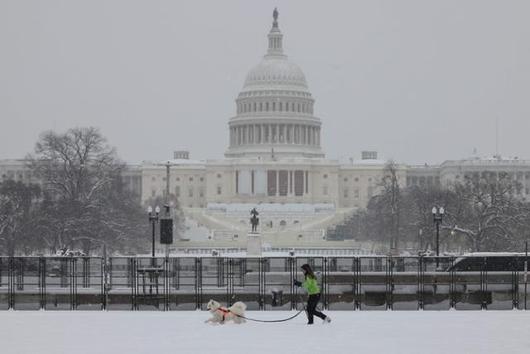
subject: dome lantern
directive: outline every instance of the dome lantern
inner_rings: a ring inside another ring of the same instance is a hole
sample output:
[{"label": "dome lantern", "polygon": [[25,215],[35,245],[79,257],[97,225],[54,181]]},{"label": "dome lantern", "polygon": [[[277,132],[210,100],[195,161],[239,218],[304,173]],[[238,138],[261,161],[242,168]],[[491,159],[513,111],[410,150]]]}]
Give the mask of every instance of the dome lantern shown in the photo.
[{"label": "dome lantern", "polygon": [[268,35],[268,43],[269,43],[267,55],[270,56],[283,56],[282,40],[283,36],[278,26],[278,12],[276,7],[273,12],[273,24],[271,29]]}]

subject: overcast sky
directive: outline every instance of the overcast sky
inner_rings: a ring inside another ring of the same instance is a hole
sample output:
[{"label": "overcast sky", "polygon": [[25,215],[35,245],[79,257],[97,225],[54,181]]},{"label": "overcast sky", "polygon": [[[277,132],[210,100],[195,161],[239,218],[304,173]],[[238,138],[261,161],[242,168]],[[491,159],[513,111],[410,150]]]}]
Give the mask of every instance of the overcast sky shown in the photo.
[{"label": "overcast sky", "polygon": [[40,132],[52,129],[61,131],[78,126],[98,126],[125,161],[133,162],[171,158],[173,149],[189,149],[193,159],[222,158],[228,143],[228,119],[235,114],[235,100],[243,84],[247,72],[260,61],[267,48],[266,36],[271,26],[273,7],[278,7],[285,52],[304,72],[316,103],[314,112],[323,121],[322,138],[323,148],[328,158],[359,158],[361,150],[372,149],[398,161],[409,163],[434,163],[471,156],[474,148],[482,155],[495,154],[496,119],[499,123],[499,149],[501,154],[530,159],[530,1],[526,0],[429,0],[267,1],[229,0],[217,1],[133,0],[40,1],[0,0],[0,158],[19,158],[31,152]]}]

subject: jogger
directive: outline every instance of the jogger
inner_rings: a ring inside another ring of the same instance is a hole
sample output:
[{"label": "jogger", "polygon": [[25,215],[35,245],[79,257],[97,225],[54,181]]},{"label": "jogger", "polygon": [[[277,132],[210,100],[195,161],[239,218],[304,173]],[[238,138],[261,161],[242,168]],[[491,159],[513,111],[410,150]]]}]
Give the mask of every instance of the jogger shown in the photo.
[{"label": "jogger", "polygon": [[308,293],[308,300],[306,308],[308,320],[308,324],[313,324],[314,315],[320,318],[326,323],[332,322],[329,316],[327,316],[321,312],[316,310],[317,305],[320,299],[320,287],[318,286],[317,279],[313,272],[311,267],[307,264],[300,266],[304,273],[305,278],[304,282],[300,282],[294,279],[294,285],[304,287]]}]

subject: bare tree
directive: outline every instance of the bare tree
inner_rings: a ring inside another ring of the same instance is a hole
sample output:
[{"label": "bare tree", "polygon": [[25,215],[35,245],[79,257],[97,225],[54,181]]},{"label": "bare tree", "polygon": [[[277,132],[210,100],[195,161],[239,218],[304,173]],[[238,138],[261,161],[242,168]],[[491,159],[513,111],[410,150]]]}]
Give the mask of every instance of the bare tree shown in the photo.
[{"label": "bare tree", "polygon": [[517,232],[527,223],[529,215],[529,206],[516,197],[521,186],[507,174],[493,174],[486,172],[481,176],[469,177],[461,184],[457,184],[453,187],[456,197],[453,212],[449,208],[448,219],[449,225],[443,226],[453,230],[457,233],[465,236],[474,251],[481,251],[508,250],[518,247],[517,242]]},{"label": "bare tree", "polygon": [[43,180],[45,189],[56,197],[67,200],[84,203],[89,203],[97,199],[112,182],[113,177],[124,167],[118,159],[114,148],[108,146],[106,140],[95,127],[87,128],[74,128],[63,134],[58,134],[54,132],[43,133],[35,146],[35,154],[29,156],[30,166],[36,176]]},{"label": "bare tree", "polygon": [[0,249],[5,250],[1,253],[5,253],[10,256],[14,256],[16,252],[21,250],[30,243],[32,230],[32,216],[34,212],[36,201],[40,194],[40,190],[38,186],[34,185],[26,185],[21,182],[17,182],[8,180],[0,184]]},{"label": "bare tree", "polygon": [[50,249],[81,247],[87,252],[104,245],[111,249],[132,244],[137,233],[141,232],[141,228],[134,227],[138,214],[141,209],[139,203],[134,202],[134,198],[122,188],[121,173],[125,166],[119,160],[114,150],[96,128],[72,128],[63,134],[49,132],[43,133],[35,146],[35,153],[28,158],[33,173],[42,180],[46,197],[40,214],[42,222],[40,226],[43,240]]}]

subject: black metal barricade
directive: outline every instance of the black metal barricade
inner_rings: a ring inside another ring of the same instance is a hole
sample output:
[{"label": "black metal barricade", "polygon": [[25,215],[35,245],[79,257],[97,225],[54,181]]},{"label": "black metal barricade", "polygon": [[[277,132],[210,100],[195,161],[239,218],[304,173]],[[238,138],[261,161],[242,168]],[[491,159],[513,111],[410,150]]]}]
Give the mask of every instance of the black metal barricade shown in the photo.
[{"label": "black metal barricade", "polygon": [[203,257],[65,257],[0,257],[0,309],[31,310],[186,310],[205,309],[208,301],[213,299],[229,306],[237,301],[244,301],[250,310],[288,310],[301,309],[306,300],[306,291],[293,285],[294,279],[303,280],[300,265],[310,264],[314,270],[321,288],[321,307],[332,310],[435,310],[526,309],[528,305],[528,266],[524,268],[525,257],[513,257],[498,264],[490,257],[475,257],[471,260],[464,257],[394,257],[380,256],[336,257],[214,257]]}]

